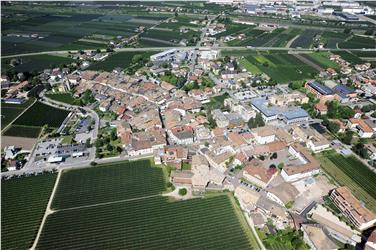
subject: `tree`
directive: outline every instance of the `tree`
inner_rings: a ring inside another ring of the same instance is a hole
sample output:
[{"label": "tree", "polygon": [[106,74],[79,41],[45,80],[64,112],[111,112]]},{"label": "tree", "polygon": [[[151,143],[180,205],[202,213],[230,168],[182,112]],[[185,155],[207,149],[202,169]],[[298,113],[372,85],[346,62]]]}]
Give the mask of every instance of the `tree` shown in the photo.
[{"label": "tree", "polygon": [[111,144],[107,144],[106,148],[108,152],[109,151],[112,151],[114,149],[112,145]]},{"label": "tree", "polygon": [[181,196],[185,196],[187,193],[187,189],[186,188],[183,188],[179,189],[179,195]]},{"label": "tree", "polygon": [[349,28],[345,28],[344,31],[345,34],[350,34],[351,33],[351,29]]},{"label": "tree", "polygon": [[277,159],[278,156],[276,152],[275,152],[271,155],[270,159]]},{"label": "tree", "polygon": [[97,139],[95,144],[97,148],[104,146],[102,145],[104,144],[102,139]]},{"label": "tree", "polygon": [[361,157],[365,159],[368,159],[369,157],[368,151],[367,149],[362,142],[360,142],[358,143],[352,147],[352,150]]},{"label": "tree", "polygon": [[340,136],[340,140],[344,143],[348,145],[351,145],[352,140],[353,136],[353,132],[350,130],[347,131]]},{"label": "tree", "polygon": [[132,63],[136,63],[134,64],[138,63],[143,60],[143,56],[139,54],[135,55],[134,55],[132,59]]},{"label": "tree", "polygon": [[250,118],[250,120],[248,122],[248,126],[249,128],[253,128],[265,126],[265,124],[262,117],[260,113],[257,113],[255,118]]}]

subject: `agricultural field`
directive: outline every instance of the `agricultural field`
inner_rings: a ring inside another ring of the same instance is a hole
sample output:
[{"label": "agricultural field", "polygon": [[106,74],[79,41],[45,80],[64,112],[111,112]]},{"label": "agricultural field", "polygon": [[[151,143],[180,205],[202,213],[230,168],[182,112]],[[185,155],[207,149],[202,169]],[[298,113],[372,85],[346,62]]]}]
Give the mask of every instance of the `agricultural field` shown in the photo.
[{"label": "agricultural field", "polygon": [[140,197],[160,194],[165,188],[165,184],[163,174],[158,168],[151,168],[149,160],[141,160],[143,161],[117,163],[105,165],[99,167],[68,171],[62,175],[52,206],[55,209],[61,209],[95,204],[136,198]]},{"label": "agricultural field", "polygon": [[53,68],[58,67],[72,63],[74,60],[70,58],[62,56],[44,55],[32,55],[34,56],[29,56],[14,58],[20,60],[20,63],[14,67],[10,65],[9,64],[12,59],[2,59],[1,62],[2,68],[2,72],[13,69],[17,72],[24,72],[41,71],[48,68]]},{"label": "agricultural field", "polygon": [[109,42],[121,38],[131,37],[137,33],[137,29],[141,26],[148,28],[157,24],[167,17],[161,16],[150,15],[146,12],[142,12],[142,15],[136,15],[140,13],[121,14],[111,13],[110,10],[103,9],[95,14],[90,7],[81,6],[74,9],[64,6],[34,6],[17,4],[17,6],[3,6],[2,12],[6,18],[2,18],[2,55],[8,55],[43,51],[66,50],[72,50],[89,49],[106,48]]},{"label": "agricultural field", "polygon": [[312,46],[314,38],[319,34],[320,34],[320,32],[319,30],[311,29],[305,29],[300,35],[300,36],[293,41],[290,47],[295,48],[309,48]]},{"label": "agricultural field", "polygon": [[301,56],[302,56],[316,64],[321,67],[325,69],[328,68],[333,68],[338,70],[339,69],[339,65],[335,63],[336,62],[330,60],[330,53],[328,52],[317,52],[313,53],[309,53],[301,54]]},{"label": "agricultural field", "polygon": [[[243,59],[243,64],[251,70],[251,72],[256,73],[260,71],[267,74],[272,80],[278,83],[286,83],[292,81],[307,79],[311,78],[319,72],[310,66],[303,63],[298,59],[292,55],[288,54],[284,52],[262,53],[261,52],[257,55],[249,55]],[[252,67],[249,66],[252,65]]]},{"label": "agricultural field", "polygon": [[176,201],[171,198],[160,196],[165,189],[165,181],[162,167],[152,166],[148,159],[134,162],[122,162],[83,169],[63,172],[58,187],[53,203],[54,213],[48,216],[39,241],[37,245],[38,249],[64,249],[91,248],[114,249],[118,248],[141,249],[215,249],[220,248],[243,249],[259,249],[238,206],[230,193],[217,193],[209,194],[205,197],[182,201]]},{"label": "agricultural field", "polygon": [[31,247],[38,230],[42,218],[44,213],[56,178],[56,174],[44,174],[36,176],[17,178],[13,178],[9,180],[2,180],[1,187],[1,215],[2,213],[1,227],[2,249],[28,249]]},{"label": "agricultural field", "polygon": [[32,127],[26,126],[12,125],[1,135],[4,136],[25,137],[28,138],[37,138],[39,135],[41,131],[41,127]]},{"label": "agricultural field", "polygon": [[190,23],[191,21],[195,21],[197,19],[189,17],[182,15],[174,18],[175,22],[174,22],[162,23],[148,30],[142,34],[139,43],[141,47],[150,46],[159,46],[163,47],[170,46],[179,46],[179,42],[184,38],[189,46],[195,44],[195,38],[199,38],[201,25],[197,24]]},{"label": "agricultural field", "polygon": [[349,35],[344,33],[328,31],[324,31],[321,35],[321,42],[323,42],[324,43],[326,48],[335,49],[337,48],[337,44],[343,41],[349,37]]},{"label": "agricultural field", "polygon": [[34,99],[29,99],[24,103],[19,105],[17,104],[11,104],[1,103],[1,129],[5,128],[8,124],[9,124],[19,115],[34,102]]},{"label": "agricultural field", "polygon": [[[103,61],[92,64],[89,68],[91,70],[101,70],[110,72],[114,69],[118,67],[125,69],[131,67],[135,70],[143,66],[145,62],[149,61],[150,57],[150,55],[157,53],[158,52],[149,51],[147,52],[120,52],[113,54],[108,58],[107,58]],[[141,63],[135,63],[134,57],[136,56],[141,56],[143,60],[139,62]]]},{"label": "agricultural field", "polygon": [[341,57],[341,58],[352,64],[360,64],[365,62],[360,58],[351,52],[345,51],[336,51],[332,53],[342,56]]},{"label": "agricultural field", "polygon": [[375,48],[375,46],[376,40],[373,38],[360,36],[354,35],[349,39],[338,44],[338,47],[344,49],[352,49],[359,48],[357,49],[366,48]]},{"label": "agricultural field", "polygon": [[361,200],[365,203],[367,207],[375,212],[376,206],[376,191],[375,174],[370,169],[357,159],[353,156],[347,157],[337,154],[333,152],[325,152],[318,155],[323,170],[336,180],[340,185],[344,185],[348,187],[357,198]]},{"label": "agricultural field", "polygon": [[60,109],[49,106],[40,102],[37,102],[34,104],[13,123],[15,125],[19,125],[35,127],[41,127],[47,125],[52,128],[58,128],[62,123],[70,112],[65,110]]}]

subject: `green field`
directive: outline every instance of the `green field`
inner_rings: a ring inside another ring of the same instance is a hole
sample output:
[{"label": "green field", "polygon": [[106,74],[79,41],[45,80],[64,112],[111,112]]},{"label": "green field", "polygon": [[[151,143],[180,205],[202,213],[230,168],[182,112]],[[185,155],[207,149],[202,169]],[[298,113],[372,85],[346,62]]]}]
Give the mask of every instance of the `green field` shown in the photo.
[{"label": "green field", "polygon": [[1,103],[1,129],[5,128],[8,124],[9,124],[19,115],[28,107],[33,103],[34,99],[29,99],[24,103],[19,105],[17,104],[11,104]]},{"label": "green field", "polygon": [[336,51],[332,53],[342,56],[341,57],[341,58],[352,64],[360,64],[365,62],[360,58],[352,53],[347,51]]},{"label": "green field", "polygon": [[54,174],[45,174],[31,177],[15,178],[1,182],[1,216],[1,241],[2,249],[28,249],[30,248],[37,233],[39,225],[44,213],[55,181],[56,175]]},{"label": "green field", "polygon": [[60,109],[49,106],[40,102],[37,102],[34,104],[14,122],[15,125],[19,125],[35,127],[41,127],[45,125],[54,128],[58,128],[62,123],[70,112],[65,110]]},{"label": "green field", "polygon": [[39,135],[41,131],[41,127],[33,127],[16,125],[12,125],[1,135],[6,136],[13,136],[20,137],[33,138],[37,138]]},{"label": "green field", "polygon": [[344,185],[348,187],[356,197],[364,202],[369,209],[376,211],[376,189],[375,174],[370,169],[357,159],[353,156],[347,157],[337,154],[333,152],[326,152],[317,156],[321,163],[322,169],[326,172],[337,181],[340,185]]},{"label": "green field", "polygon": [[316,53],[312,53],[300,54],[304,57],[312,61],[316,64],[325,69],[330,67],[338,70],[339,69],[339,65],[335,63],[336,62],[330,60],[330,53],[328,52],[320,52]]},{"label": "green field", "polygon": [[303,31],[298,38],[293,41],[291,45],[292,48],[310,48],[312,45],[314,37],[318,34],[320,34],[320,32],[319,30],[311,29],[307,29]]},{"label": "green field", "polygon": [[2,72],[6,71],[8,69],[13,69],[17,72],[24,72],[41,71],[48,68],[53,68],[61,66],[72,63],[74,60],[70,58],[61,56],[45,55],[35,55],[31,56],[19,57],[17,59],[22,60],[20,61],[22,62],[14,67],[10,66],[9,63],[11,59],[3,59],[1,60],[2,68]]},{"label": "green field", "polygon": [[[94,8],[85,5],[75,6],[66,6],[66,4],[53,5],[43,3],[36,5],[18,3],[5,6],[2,6],[2,39],[1,43],[2,47],[2,55],[8,55],[43,51],[70,50],[106,48],[108,43],[119,36],[127,38],[136,34],[136,29],[141,26],[148,28],[156,24],[161,20],[165,19],[166,15],[156,15],[139,8],[121,8],[114,5],[108,8]],[[37,33],[38,37],[32,36]]]},{"label": "green field", "polygon": [[79,99],[74,98],[72,94],[70,93],[49,93],[45,96],[53,100],[60,102],[66,103],[72,105],[80,105],[80,103]]},{"label": "green field", "polygon": [[246,62],[243,59],[243,65],[247,68],[251,70],[251,72],[256,73],[259,71],[267,74],[272,80],[278,83],[287,83],[287,82],[312,78],[314,75],[318,73],[315,69],[310,66],[305,64],[301,61],[292,55],[288,54],[284,52],[272,52],[274,53],[259,52],[259,55],[250,55],[245,57]]},{"label": "green field", "polygon": [[360,48],[375,48],[376,40],[368,37],[357,36],[353,36],[348,40],[342,42],[338,44],[338,47],[341,48],[351,49]]},{"label": "green field", "polygon": [[150,168],[150,164],[148,160],[126,163],[118,163],[105,165],[100,167],[83,169],[64,172],[61,178],[52,206],[55,209],[60,209],[114,201],[130,199],[146,196],[155,195],[160,193],[165,190],[165,185],[162,171],[157,168]]},{"label": "green field", "polygon": [[119,52],[112,55],[108,58],[103,61],[92,64],[89,68],[91,70],[101,70],[110,72],[117,67],[119,67],[123,69],[125,69],[133,65],[134,65],[135,69],[135,70],[143,66],[143,63],[142,63],[135,65],[132,61],[132,60],[136,55],[140,55],[145,61],[149,61],[150,55],[157,53],[158,52],[154,52],[150,51],[148,52]]},{"label": "green field", "polygon": [[37,246],[40,249],[145,249],[259,249],[238,206],[230,193],[213,193],[204,198],[199,198],[183,201],[176,201],[171,198],[160,196],[165,189],[165,181],[162,167],[151,166],[151,162],[147,160],[132,162],[122,162],[83,169],[63,172],[53,204],[55,212],[48,217]]}]

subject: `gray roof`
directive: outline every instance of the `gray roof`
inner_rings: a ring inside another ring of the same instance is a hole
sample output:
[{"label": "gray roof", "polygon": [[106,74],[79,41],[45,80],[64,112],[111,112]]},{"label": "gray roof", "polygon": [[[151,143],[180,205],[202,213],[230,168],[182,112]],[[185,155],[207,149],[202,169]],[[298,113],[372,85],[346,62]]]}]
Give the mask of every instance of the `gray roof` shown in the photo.
[{"label": "gray roof", "polygon": [[277,106],[269,106],[268,101],[266,98],[255,98],[251,100],[251,104],[265,116],[268,117],[279,115],[285,116],[284,117],[288,120],[290,120],[303,117],[309,117],[308,113],[306,111],[299,107],[293,106],[287,106],[283,107]]}]

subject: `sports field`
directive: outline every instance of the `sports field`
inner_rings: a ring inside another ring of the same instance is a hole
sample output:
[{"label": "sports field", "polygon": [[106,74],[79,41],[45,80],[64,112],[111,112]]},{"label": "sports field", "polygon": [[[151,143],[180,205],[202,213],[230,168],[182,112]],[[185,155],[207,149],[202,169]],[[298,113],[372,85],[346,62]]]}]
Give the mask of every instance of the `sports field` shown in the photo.
[{"label": "sports field", "polygon": [[344,185],[348,187],[356,197],[364,202],[369,209],[376,211],[376,184],[375,180],[376,176],[370,169],[357,159],[353,156],[347,157],[337,154],[333,152],[324,152],[317,156],[321,163],[322,169],[326,172],[337,181],[340,185]]},{"label": "sports field", "polygon": [[123,162],[63,172],[53,203],[53,208],[55,212],[48,217],[37,246],[38,249],[76,249],[80,248],[101,249],[253,249],[258,247],[239,208],[231,194],[227,193],[220,193],[212,194],[205,198],[199,198],[183,201],[177,201],[161,195],[165,188],[165,182],[162,168],[152,166],[148,159],[134,162]]},{"label": "sports field", "polygon": [[44,213],[56,178],[56,174],[44,174],[36,176],[19,178],[13,178],[9,180],[2,180],[1,183],[1,238],[2,249],[28,249],[30,248],[37,233],[39,225]]}]

